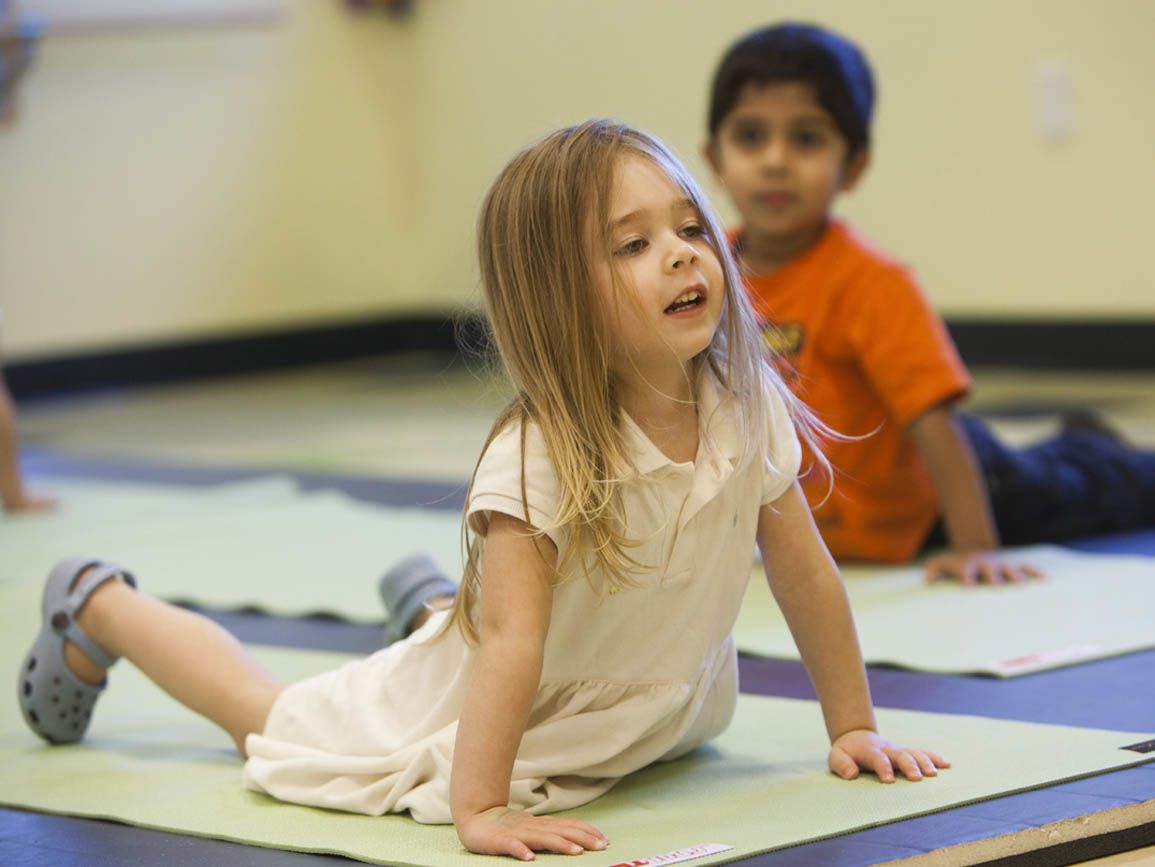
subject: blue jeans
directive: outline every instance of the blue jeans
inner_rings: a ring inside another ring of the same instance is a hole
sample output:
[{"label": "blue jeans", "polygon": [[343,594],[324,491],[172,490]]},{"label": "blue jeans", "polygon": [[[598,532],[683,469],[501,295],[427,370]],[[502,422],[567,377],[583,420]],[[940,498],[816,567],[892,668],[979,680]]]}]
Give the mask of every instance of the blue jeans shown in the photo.
[{"label": "blue jeans", "polygon": [[[986,481],[994,518],[1003,545],[1013,546],[1062,541],[1099,534],[1155,526],[1155,451],[1137,450],[1099,431],[1072,430],[1024,448],[1012,448],[999,441],[980,418],[960,412],[958,418],[973,448]],[[927,546],[945,543],[941,523],[935,527],[927,541]]]}]

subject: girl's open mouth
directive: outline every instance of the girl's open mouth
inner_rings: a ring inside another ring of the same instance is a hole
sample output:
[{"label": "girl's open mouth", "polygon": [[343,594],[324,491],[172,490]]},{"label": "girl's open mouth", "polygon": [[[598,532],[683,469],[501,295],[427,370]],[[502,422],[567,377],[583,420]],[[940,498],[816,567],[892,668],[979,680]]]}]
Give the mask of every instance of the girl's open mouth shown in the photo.
[{"label": "girl's open mouth", "polygon": [[698,307],[705,303],[705,297],[704,292],[698,289],[692,289],[685,292],[681,295],[673,302],[665,308],[665,313],[678,313]]}]

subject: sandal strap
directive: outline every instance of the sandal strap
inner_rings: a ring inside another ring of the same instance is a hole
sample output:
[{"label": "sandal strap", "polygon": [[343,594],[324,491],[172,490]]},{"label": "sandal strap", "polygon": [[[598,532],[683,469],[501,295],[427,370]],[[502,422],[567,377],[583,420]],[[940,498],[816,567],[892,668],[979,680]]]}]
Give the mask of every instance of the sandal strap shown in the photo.
[{"label": "sandal strap", "polygon": [[69,621],[62,632],[63,637],[75,645],[96,664],[104,668],[110,667],[119,657],[109,653],[97,645],[80,627],[76,622],[76,616],[94,591],[109,580],[120,578],[133,588],[137,587],[135,577],[122,567],[114,563],[97,562],[85,564],[82,568],[94,567],[75,585],[65,601],[63,611]]},{"label": "sandal strap", "polygon": [[117,577],[121,578],[131,587],[136,588],[136,581],[133,575],[118,564],[105,562],[98,562],[89,564],[94,567],[74,586],[65,601],[65,610],[73,620],[94,591],[107,581]]},{"label": "sandal strap", "polygon": [[97,665],[106,669],[112,666],[119,657],[109,653],[94,642],[75,622],[71,621],[62,634],[65,639],[77,647],[80,651]]}]

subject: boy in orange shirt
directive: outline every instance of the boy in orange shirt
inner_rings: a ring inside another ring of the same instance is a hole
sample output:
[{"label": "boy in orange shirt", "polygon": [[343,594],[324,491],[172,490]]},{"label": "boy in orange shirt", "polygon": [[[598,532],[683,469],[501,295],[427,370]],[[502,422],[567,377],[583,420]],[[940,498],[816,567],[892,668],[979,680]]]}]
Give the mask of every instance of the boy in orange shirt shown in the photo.
[{"label": "boy in orange shirt", "polygon": [[[837,195],[852,190],[867,170],[874,87],[871,69],[858,47],[834,33],[809,25],[783,24],[744,35],[724,56],[713,81],[705,155],[743,220],[730,237],[747,271],[747,285],[792,389],[834,430],[856,438],[830,442],[827,455],[836,473],[832,492],[814,514],[835,557],[888,562],[909,561],[930,544],[946,541],[948,550],[926,562],[928,578],[953,577],[968,583],[1016,581],[1036,573],[1030,567],[1010,564],[998,552],[1001,543],[1027,544],[1155,524],[1155,454],[1134,451],[1093,422],[1070,426],[1059,437],[1025,450],[1012,450],[997,441],[978,419],[958,412],[955,405],[970,392],[971,380],[943,324],[910,271],[829,214]],[[812,474],[803,481],[814,504],[823,501],[829,481]]]}]

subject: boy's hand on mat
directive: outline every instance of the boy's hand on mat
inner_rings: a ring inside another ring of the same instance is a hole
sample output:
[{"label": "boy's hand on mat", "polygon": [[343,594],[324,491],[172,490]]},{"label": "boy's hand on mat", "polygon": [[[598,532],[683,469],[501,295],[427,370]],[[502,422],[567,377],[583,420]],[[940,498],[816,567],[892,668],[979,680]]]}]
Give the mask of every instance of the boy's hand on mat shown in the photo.
[{"label": "boy's hand on mat", "polygon": [[926,777],[936,776],[939,769],[950,767],[950,762],[941,756],[929,751],[902,746],[886,739],[874,731],[862,728],[844,733],[833,742],[828,758],[828,764],[831,771],[840,777],[848,780],[857,778],[862,770],[874,772],[883,783],[894,783],[896,770],[912,781],[918,781]]},{"label": "boy's hand on mat", "polygon": [[503,806],[494,808],[457,822],[458,836],[465,847],[474,853],[494,855],[509,855],[524,861],[533,860],[535,850],[577,856],[586,850],[603,850],[608,844],[608,840],[596,827],[582,821],[551,816],[537,816]]},{"label": "boy's hand on mat", "polygon": [[978,551],[956,550],[929,558],[925,563],[924,576],[927,584],[939,579],[957,580],[968,587],[983,584],[995,585],[1006,584],[1015,584],[1044,577],[1042,571],[1027,563],[1012,563],[1004,559],[999,552],[982,550]]}]

